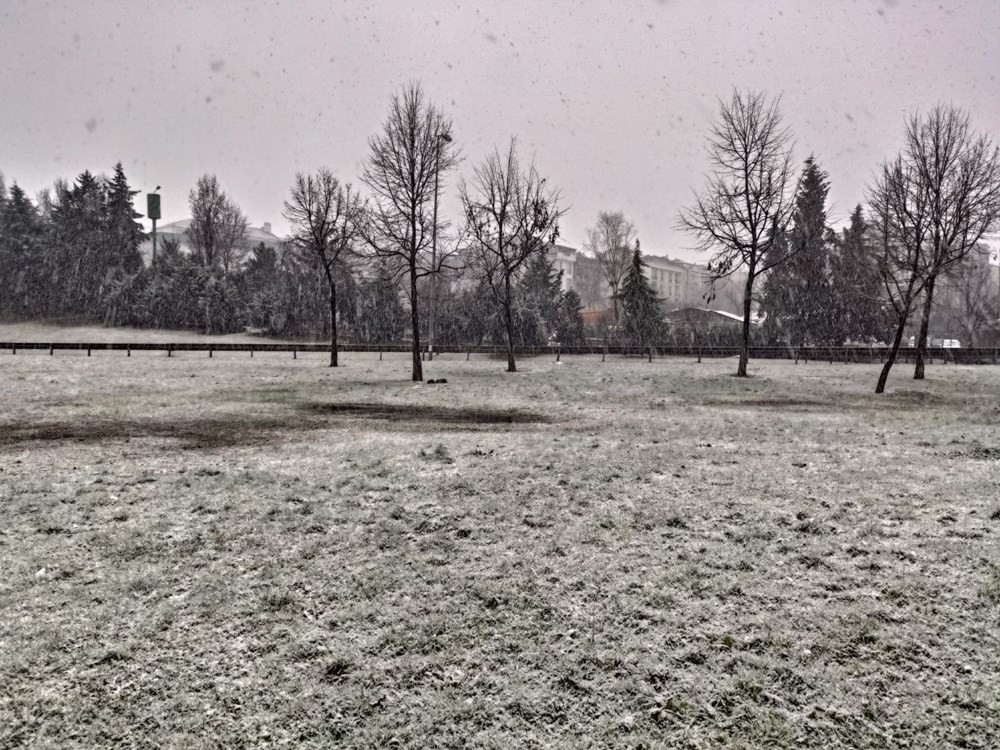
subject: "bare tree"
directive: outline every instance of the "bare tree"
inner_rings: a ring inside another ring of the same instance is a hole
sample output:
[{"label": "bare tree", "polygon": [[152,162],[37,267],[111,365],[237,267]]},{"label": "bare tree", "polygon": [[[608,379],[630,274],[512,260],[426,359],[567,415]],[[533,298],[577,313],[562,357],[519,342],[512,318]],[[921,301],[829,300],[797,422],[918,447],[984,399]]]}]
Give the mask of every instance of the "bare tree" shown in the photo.
[{"label": "bare tree", "polygon": [[792,154],[788,130],[782,125],[778,98],[769,102],[763,93],[734,91],[729,102],[720,102],[720,119],[711,130],[708,146],[711,169],[706,186],[692,207],[681,211],[678,225],[693,235],[700,250],[714,253],[708,267],[712,285],[742,269],[746,274],[743,308],[742,344],[736,376],[746,377],[748,364],[753,287],[757,278],[789,256],[770,253],[777,238],[785,232],[793,212],[795,188],[791,170]]},{"label": "bare tree", "polygon": [[336,285],[338,269],[342,267],[358,236],[364,207],[358,193],[352,190],[350,185],[342,185],[329,169],[322,168],[314,175],[297,174],[293,183],[290,200],[285,202],[283,215],[291,225],[290,240],[294,248],[320,265],[324,273],[329,292],[331,329],[331,344],[330,367],[338,366],[338,341]]},{"label": "bare tree", "polygon": [[435,227],[433,207],[439,173],[453,168],[460,159],[450,140],[451,122],[434,106],[428,102],[420,85],[412,83],[393,96],[382,132],[369,139],[370,154],[365,162],[362,179],[373,192],[373,202],[364,226],[363,239],[373,254],[387,263],[394,274],[394,282],[409,277],[409,296],[412,337],[412,380],[422,381],[419,329],[418,279],[438,273],[447,265],[455,250],[439,253],[432,263],[430,250]]},{"label": "bare tree", "polygon": [[471,187],[463,181],[460,187],[461,198],[467,226],[467,235],[474,260],[474,269],[487,286],[503,314],[507,346],[508,372],[516,372],[514,349],[513,285],[526,262],[534,255],[545,252],[547,246],[554,244],[558,231],[557,222],[562,213],[558,208],[559,192],[546,188],[533,163],[523,171],[516,154],[516,140],[512,137],[506,155],[502,156],[496,149],[476,170]]},{"label": "bare tree", "polygon": [[923,289],[927,276],[926,258],[924,248],[929,228],[927,194],[920,187],[920,180],[913,167],[898,156],[894,162],[884,164],[874,183],[868,190],[868,201],[881,233],[881,239],[876,256],[876,263],[882,284],[896,317],[896,330],[876,387],[876,393],[882,393],[897,355],[913,304]]},{"label": "bare tree", "polygon": [[625,217],[623,212],[600,212],[595,227],[587,229],[583,248],[593,254],[597,260],[611,293],[615,325],[619,323],[619,303],[622,283],[631,266],[634,243],[636,239],[635,228],[632,222]]},{"label": "bare tree", "polygon": [[926,278],[923,291],[924,303],[917,341],[917,352],[914,379],[923,379],[929,323],[934,299],[935,285],[941,274],[961,263],[989,231],[1000,222],[1000,159],[997,148],[986,135],[972,133],[968,114],[954,107],[937,106],[923,118],[913,115],[907,124],[906,140],[902,159],[913,171],[918,189],[926,193],[928,229],[925,246],[920,249],[926,257]]},{"label": "bare tree", "polygon": [[247,240],[248,220],[241,210],[222,190],[215,175],[206,175],[200,178],[189,194],[189,205],[191,213],[191,221],[186,233],[200,263],[207,268],[220,268],[227,273],[248,251]]}]

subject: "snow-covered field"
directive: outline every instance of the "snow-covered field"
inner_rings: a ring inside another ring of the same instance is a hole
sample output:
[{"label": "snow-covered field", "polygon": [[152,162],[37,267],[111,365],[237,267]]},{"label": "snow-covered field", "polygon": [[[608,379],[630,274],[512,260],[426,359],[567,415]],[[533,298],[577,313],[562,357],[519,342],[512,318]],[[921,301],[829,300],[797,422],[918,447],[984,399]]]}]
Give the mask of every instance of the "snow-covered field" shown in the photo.
[{"label": "snow-covered field", "polygon": [[1000,734],[1000,368],[935,365],[919,384],[900,366],[883,398],[872,395],[878,366],[751,362],[752,380],[731,378],[734,362],[577,357],[525,359],[522,373],[506,375],[502,360],[448,355],[426,365],[425,377],[449,379],[444,387],[410,383],[407,355],[342,354],[346,367],[328,369],[323,356],[163,353],[0,353],[0,747],[307,747],[989,748]]}]

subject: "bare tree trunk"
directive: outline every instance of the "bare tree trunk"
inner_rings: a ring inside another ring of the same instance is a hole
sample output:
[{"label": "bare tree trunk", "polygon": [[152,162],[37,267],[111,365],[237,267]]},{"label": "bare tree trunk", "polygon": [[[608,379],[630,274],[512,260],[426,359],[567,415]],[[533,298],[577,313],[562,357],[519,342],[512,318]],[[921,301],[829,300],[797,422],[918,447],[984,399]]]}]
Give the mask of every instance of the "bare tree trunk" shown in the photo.
[{"label": "bare tree trunk", "polygon": [[925,298],[924,305],[919,332],[917,339],[916,362],[913,376],[915,380],[924,380],[924,361],[926,356],[928,331],[933,298],[934,287],[936,279],[936,273],[929,276],[925,287]]},{"label": "bare tree trunk", "polygon": [[880,394],[884,392],[885,386],[891,369],[895,361],[901,343],[907,320],[909,316],[909,306],[899,315],[899,320],[893,342],[880,374],[876,388],[875,393]]},{"label": "bare tree trunk", "polygon": [[423,380],[420,350],[419,323],[417,289],[416,261],[413,258],[410,264],[410,275],[411,295],[410,299],[412,336],[413,341],[412,350],[412,373],[411,380],[415,382],[419,382]]},{"label": "bare tree trunk", "polygon": [[330,367],[338,367],[338,337],[336,313],[336,292],[334,280],[331,272],[327,269],[327,279],[329,284],[330,292],[329,296],[330,306],[331,344]]},{"label": "bare tree trunk", "polygon": [[744,319],[743,317],[741,348],[737,372],[737,377],[747,377],[747,369],[749,357],[750,335],[750,326],[752,299],[752,287],[754,276],[752,272],[748,272],[744,295],[743,307]]},{"label": "bare tree trunk", "polygon": [[514,353],[514,335],[512,313],[512,308],[510,284],[509,274],[505,279],[505,289],[504,312],[507,346],[508,365],[507,372],[517,372]]}]

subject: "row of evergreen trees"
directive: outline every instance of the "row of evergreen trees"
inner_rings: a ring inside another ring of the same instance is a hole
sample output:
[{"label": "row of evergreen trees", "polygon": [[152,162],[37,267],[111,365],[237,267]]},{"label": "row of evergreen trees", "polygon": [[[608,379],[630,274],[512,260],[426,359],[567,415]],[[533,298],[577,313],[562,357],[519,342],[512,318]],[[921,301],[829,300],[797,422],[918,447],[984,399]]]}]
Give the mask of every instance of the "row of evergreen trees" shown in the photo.
[{"label": "row of evergreen trees", "polygon": [[829,189],[828,177],[811,156],[805,163],[790,227],[775,243],[771,252],[783,260],[769,272],[761,291],[760,312],[764,318],[762,338],[769,343],[800,345],[840,345],[849,342],[888,341],[893,323],[887,304],[872,245],[874,239],[859,204],[852,213],[849,226],[838,233],[829,226],[826,206]]},{"label": "row of evergreen trees", "polygon": [[101,307],[115,278],[121,274],[136,272],[142,264],[138,249],[144,235],[133,205],[134,190],[130,189],[122,167],[118,163],[111,178],[97,178],[88,171],[80,175],[72,185],[58,180],[53,190],[42,193],[36,205],[15,182],[8,191],[0,177],[0,318],[9,319],[93,316]]}]

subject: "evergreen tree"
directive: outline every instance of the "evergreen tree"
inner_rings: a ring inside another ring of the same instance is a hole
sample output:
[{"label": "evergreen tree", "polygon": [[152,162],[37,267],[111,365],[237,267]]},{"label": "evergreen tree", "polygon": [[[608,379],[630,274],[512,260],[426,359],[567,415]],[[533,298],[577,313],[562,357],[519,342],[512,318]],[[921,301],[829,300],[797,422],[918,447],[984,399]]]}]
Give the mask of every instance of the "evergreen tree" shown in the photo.
[{"label": "evergreen tree", "polygon": [[7,198],[6,191],[0,192],[0,316],[21,318],[33,316],[41,305],[39,281],[44,271],[41,259],[42,224],[36,208],[27,195],[15,181]]},{"label": "evergreen tree", "polygon": [[864,342],[889,339],[892,323],[869,234],[870,230],[859,204],[852,213],[849,226],[843,230],[841,235],[835,237],[834,252],[831,257],[831,290],[833,299],[831,319],[833,336],[833,343],[841,344],[848,340]]},{"label": "evergreen tree", "polygon": [[547,252],[534,254],[525,265],[523,275],[517,285],[516,302],[516,327],[520,345],[539,346],[547,342],[548,337],[558,326],[561,297],[561,272],[556,272],[552,261]]},{"label": "evergreen tree", "polygon": [[569,346],[576,346],[584,343],[584,325],[582,315],[583,305],[579,295],[573,290],[568,290],[562,297],[557,334],[558,342]]},{"label": "evergreen tree", "polygon": [[833,313],[833,299],[830,280],[830,255],[831,233],[827,225],[826,200],[829,189],[828,178],[811,156],[806,161],[792,217],[792,225],[785,235],[776,239],[769,256],[777,260],[785,258],[772,269],[763,286],[760,309],[765,316],[765,334],[788,342],[793,345],[830,343],[834,336],[830,326]]},{"label": "evergreen tree", "polygon": [[663,334],[664,324],[663,315],[659,300],[644,271],[645,265],[641,257],[639,242],[636,239],[630,265],[623,281],[621,294],[622,304],[622,327],[627,340],[633,344],[645,346],[651,343]]},{"label": "evergreen tree", "polygon": [[142,264],[139,247],[146,236],[142,226],[137,220],[143,216],[134,210],[133,198],[141,191],[130,189],[120,161],[114,166],[114,174],[107,187],[106,217],[108,233],[107,241],[111,244],[111,257],[108,259],[128,272],[135,272]]}]

